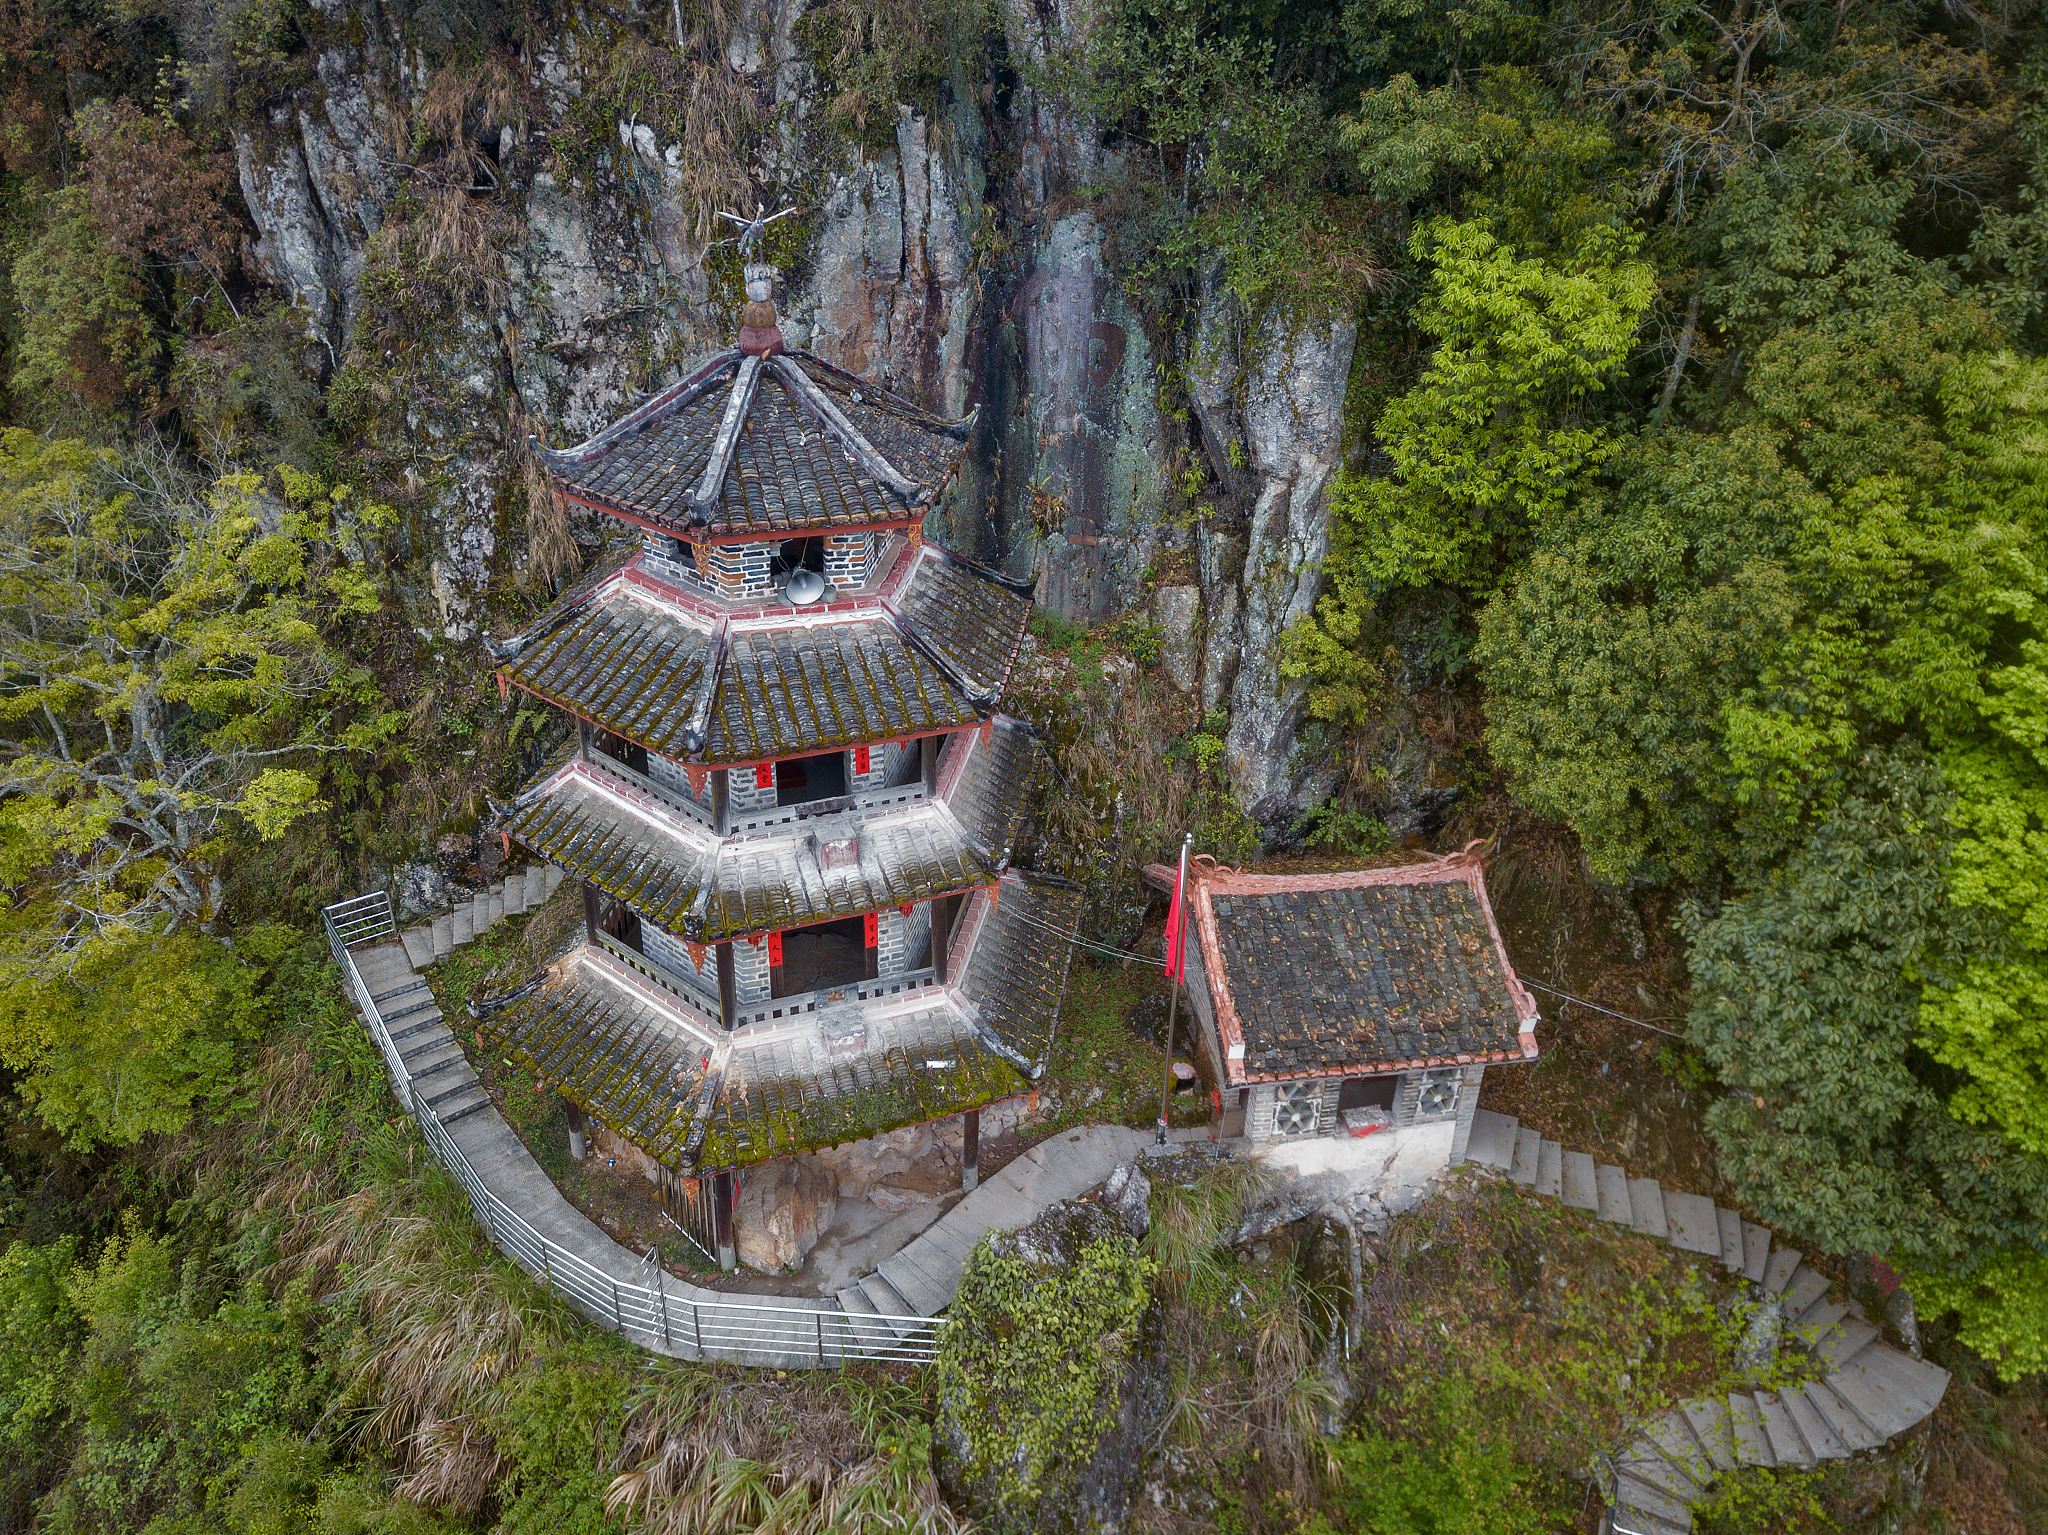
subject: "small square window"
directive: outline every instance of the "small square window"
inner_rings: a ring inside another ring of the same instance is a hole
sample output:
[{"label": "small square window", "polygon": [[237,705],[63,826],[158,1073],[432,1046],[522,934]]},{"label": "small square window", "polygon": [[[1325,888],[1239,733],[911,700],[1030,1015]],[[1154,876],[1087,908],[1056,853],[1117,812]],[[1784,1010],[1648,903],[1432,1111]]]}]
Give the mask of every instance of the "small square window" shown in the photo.
[{"label": "small square window", "polygon": [[1307,1136],[1317,1134],[1320,1128],[1321,1082],[1310,1081],[1287,1084],[1279,1089],[1275,1104],[1275,1133],[1282,1136]]},{"label": "small square window", "polygon": [[1418,1119],[1439,1119],[1454,1115],[1457,1111],[1463,1072],[1454,1069],[1430,1071],[1419,1089],[1415,1112]]}]

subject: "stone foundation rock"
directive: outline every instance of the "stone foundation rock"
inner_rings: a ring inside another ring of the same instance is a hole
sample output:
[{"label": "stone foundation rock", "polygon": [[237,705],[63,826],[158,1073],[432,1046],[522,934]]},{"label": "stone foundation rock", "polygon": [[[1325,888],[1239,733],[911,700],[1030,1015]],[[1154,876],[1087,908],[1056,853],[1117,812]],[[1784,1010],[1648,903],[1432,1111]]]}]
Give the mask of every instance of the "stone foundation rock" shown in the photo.
[{"label": "stone foundation rock", "polygon": [[810,1156],[799,1156],[743,1170],[733,1206],[737,1256],[742,1264],[761,1272],[773,1273],[800,1266],[833,1220],[836,1204],[833,1175]]}]

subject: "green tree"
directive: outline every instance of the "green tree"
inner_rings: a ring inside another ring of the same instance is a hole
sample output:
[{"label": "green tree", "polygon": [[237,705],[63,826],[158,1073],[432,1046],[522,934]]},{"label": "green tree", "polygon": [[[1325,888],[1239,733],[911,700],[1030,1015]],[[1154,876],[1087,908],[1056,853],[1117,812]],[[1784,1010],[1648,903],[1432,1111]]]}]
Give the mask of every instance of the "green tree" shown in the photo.
[{"label": "green tree", "polygon": [[365,749],[395,728],[395,718],[343,724],[342,708],[375,698],[366,675],[350,668],[320,640],[323,614],[375,611],[377,590],[359,565],[364,553],[355,524],[389,516],[289,472],[283,499],[266,494],[258,477],[243,472],[194,488],[166,458],[113,455],[11,429],[0,440],[0,877],[39,918],[41,941],[13,952],[10,963],[38,968],[94,938],[160,929],[216,913],[222,897],[220,860],[230,820],[272,838],[318,807],[313,776],[300,764],[322,753]]}]

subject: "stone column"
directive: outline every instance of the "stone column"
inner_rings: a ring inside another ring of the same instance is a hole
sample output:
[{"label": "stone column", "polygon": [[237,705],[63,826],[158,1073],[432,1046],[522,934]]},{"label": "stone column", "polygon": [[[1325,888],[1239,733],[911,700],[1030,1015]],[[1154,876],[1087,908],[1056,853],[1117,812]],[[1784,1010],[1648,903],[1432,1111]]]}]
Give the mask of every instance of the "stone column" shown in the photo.
[{"label": "stone column", "polygon": [[736,1015],[737,999],[736,970],[731,940],[715,944],[721,1024],[729,1032],[733,1029]]},{"label": "stone column", "polygon": [[731,1271],[738,1267],[734,1226],[734,1175],[729,1169],[714,1174],[712,1179],[714,1239],[717,1259],[722,1270]]},{"label": "stone column", "polygon": [[586,1120],[580,1106],[565,1096],[563,1100],[565,1116],[567,1124],[570,1155],[573,1160],[580,1163],[585,1157]]},{"label": "stone column", "polygon": [[962,1187],[964,1191],[972,1192],[978,1185],[979,1108],[966,1111],[963,1115]]},{"label": "stone column", "polygon": [[936,980],[943,985],[949,980],[948,955],[952,909],[954,902],[953,897],[939,897],[930,901],[930,944],[931,958]]}]

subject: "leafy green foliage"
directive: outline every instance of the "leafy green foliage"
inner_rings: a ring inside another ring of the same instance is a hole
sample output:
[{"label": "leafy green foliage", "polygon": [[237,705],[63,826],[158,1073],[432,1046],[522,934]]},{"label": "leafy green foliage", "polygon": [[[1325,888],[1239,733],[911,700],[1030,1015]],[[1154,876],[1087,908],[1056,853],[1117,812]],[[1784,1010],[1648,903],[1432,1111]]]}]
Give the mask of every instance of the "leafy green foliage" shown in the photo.
[{"label": "leafy green foliage", "polygon": [[1528,1469],[1483,1436],[1469,1383],[1454,1378],[1422,1392],[1406,1412],[1412,1436],[1391,1440],[1369,1426],[1337,1440],[1331,1448],[1338,1482],[1329,1515],[1317,1514],[1301,1525],[1305,1535],[1456,1535],[1483,1529],[1509,1535],[1536,1535],[1552,1526],[1528,1493]]},{"label": "leafy green foliage", "polygon": [[1034,1263],[1015,1251],[997,1252],[985,1237],[967,1261],[931,1375],[944,1420],[959,1427],[962,1479],[987,1482],[1002,1524],[1028,1530],[1037,1500],[1056,1479],[1078,1477],[1109,1426],[1123,1369],[1139,1342],[1140,1321],[1149,1303],[1152,1268],[1128,1237],[1103,1237],[1080,1248],[1071,1266]]}]

